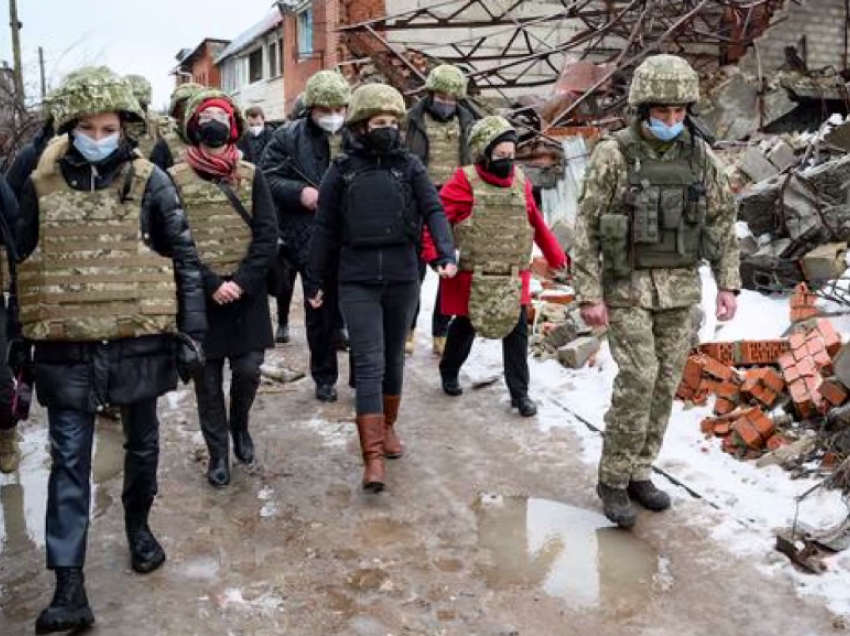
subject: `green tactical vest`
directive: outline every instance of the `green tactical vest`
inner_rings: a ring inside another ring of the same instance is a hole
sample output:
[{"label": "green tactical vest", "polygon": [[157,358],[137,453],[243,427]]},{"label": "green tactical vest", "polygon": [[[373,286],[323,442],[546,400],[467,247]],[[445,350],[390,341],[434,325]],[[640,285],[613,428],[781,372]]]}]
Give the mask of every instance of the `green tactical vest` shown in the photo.
[{"label": "green tactical vest", "polygon": [[183,162],[183,153],[187,147],[186,143],[182,140],[176,132],[170,132],[162,137],[168,146],[174,166]]},{"label": "green tactical vest", "polygon": [[332,135],[327,135],[329,146],[329,161],[333,161],[333,159],[341,153],[342,143],[342,134],[334,134]]},{"label": "green tactical vest", "polygon": [[[179,191],[201,262],[220,277],[232,276],[247,255],[252,239],[252,231],[217,184],[201,177],[185,162],[168,169]],[[255,165],[240,160],[237,169],[237,182],[232,188],[247,212],[251,213],[253,204],[253,186]]]},{"label": "green tactical vest", "polygon": [[433,184],[442,185],[449,181],[461,163],[460,148],[461,128],[457,116],[446,122],[441,122],[426,112],[424,116],[428,141],[428,171]]},{"label": "green tactical vest", "polygon": [[704,180],[707,157],[701,141],[691,144],[691,137],[687,133],[660,159],[651,156],[645,141],[641,140],[639,130],[633,126],[614,133],[628,166],[628,186],[624,195],[623,208],[630,218],[629,238],[633,269],[680,268],[695,266],[701,258],[700,243],[706,220],[706,190]]},{"label": "green tactical vest", "polygon": [[155,166],[140,157],[127,164],[110,187],[94,191],[77,191],[68,186],[60,170],[59,161],[67,152],[69,145],[68,135],[63,135],[50,142],[32,176],[39,203],[39,240],[35,251],[18,268],[20,314],[24,337],[37,341],[50,340],[86,342],[171,333],[176,333],[178,308],[172,260],[157,254],[146,245],[140,226],[140,210],[146,187]]}]

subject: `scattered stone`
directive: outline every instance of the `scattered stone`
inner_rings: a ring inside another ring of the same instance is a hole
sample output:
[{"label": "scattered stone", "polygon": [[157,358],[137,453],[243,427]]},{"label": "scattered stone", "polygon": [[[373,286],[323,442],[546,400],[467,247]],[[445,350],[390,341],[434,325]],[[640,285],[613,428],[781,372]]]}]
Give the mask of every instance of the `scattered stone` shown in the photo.
[{"label": "scattered stone", "polygon": [[846,263],[847,243],[829,243],[817,247],[803,256],[801,264],[807,281],[811,283],[822,283],[839,278],[847,268]]},{"label": "scattered stone", "polygon": [[599,339],[594,336],[583,336],[558,349],[558,358],[560,363],[565,366],[570,368],[577,369],[584,367],[590,358],[592,356],[599,351],[600,345]]},{"label": "scattered stone", "polygon": [[750,146],[745,153],[739,165],[739,169],[754,181],[759,182],[767,180],[777,175],[779,171],[776,166],[769,161],[756,146]]}]

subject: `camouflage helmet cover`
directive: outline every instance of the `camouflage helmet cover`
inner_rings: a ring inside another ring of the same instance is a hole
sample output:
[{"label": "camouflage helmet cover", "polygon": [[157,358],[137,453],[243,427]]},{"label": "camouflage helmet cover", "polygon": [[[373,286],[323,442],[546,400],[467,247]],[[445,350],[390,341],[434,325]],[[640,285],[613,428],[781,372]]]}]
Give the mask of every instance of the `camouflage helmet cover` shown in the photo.
[{"label": "camouflage helmet cover", "polygon": [[182,102],[186,102],[199,92],[205,89],[203,86],[199,84],[189,82],[180,85],[171,93],[170,104],[168,113],[171,117],[175,117],[175,112],[181,103]]},{"label": "camouflage helmet cover", "polygon": [[50,96],[50,110],[54,117],[57,131],[65,133],[72,123],[83,117],[109,112],[122,113],[127,120],[144,121],[144,113],[128,82],[113,72],[107,66],[85,67],[69,74],[62,83]]},{"label": "camouflage helmet cover", "polygon": [[347,121],[349,125],[368,120],[378,114],[391,114],[396,116],[400,119],[404,117],[406,110],[404,99],[400,92],[387,84],[365,84],[356,89],[352,95],[347,114]]},{"label": "camouflage helmet cover", "polygon": [[660,54],[648,58],[635,70],[630,89],[628,101],[631,106],[639,106],[645,104],[691,104],[699,101],[699,77],[687,61],[678,55]]},{"label": "camouflage helmet cover", "polygon": [[504,118],[500,116],[487,116],[475,123],[470,132],[469,141],[469,146],[474,160],[479,160],[485,158],[487,150],[491,143],[506,133],[512,132],[516,132],[513,126]]},{"label": "camouflage helmet cover", "polygon": [[131,74],[124,77],[130,84],[136,98],[143,107],[149,105],[152,101],[152,88],[150,83],[144,76]]},{"label": "camouflage helmet cover", "polygon": [[348,83],[342,75],[336,71],[324,70],[316,73],[307,81],[305,91],[305,107],[310,108],[317,106],[331,108],[347,106],[351,98],[351,91]]},{"label": "camouflage helmet cover", "polygon": [[430,72],[426,80],[425,89],[448,94],[458,98],[466,97],[467,80],[463,73],[458,67],[448,64],[444,64],[436,67]]},{"label": "camouflage helmet cover", "polygon": [[190,124],[204,102],[210,99],[221,99],[226,101],[232,106],[233,110],[235,124],[237,129],[238,137],[241,138],[247,129],[247,124],[241,109],[234,101],[232,97],[226,93],[220,90],[207,88],[197,92],[190,98],[186,105],[183,123],[183,134],[185,139],[192,139],[189,135],[188,130]]}]

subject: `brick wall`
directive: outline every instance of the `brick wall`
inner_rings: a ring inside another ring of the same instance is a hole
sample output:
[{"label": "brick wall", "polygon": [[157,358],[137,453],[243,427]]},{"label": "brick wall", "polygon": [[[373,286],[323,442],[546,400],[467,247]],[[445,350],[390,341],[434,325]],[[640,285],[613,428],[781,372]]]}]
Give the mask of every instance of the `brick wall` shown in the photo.
[{"label": "brick wall", "polygon": [[192,75],[192,82],[210,87],[217,88],[221,88],[221,77],[219,68],[213,62],[214,52],[207,43],[200,54],[196,56],[188,70]]},{"label": "brick wall", "polygon": [[[769,29],[757,42],[763,72],[768,73],[774,71],[785,62],[784,50],[785,46],[796,46],[801,56],[800,41],[804,35],[806,40],[806,61],[810,69],[817,69],[827,66],[832,66],[837,70],[843,70],[844,61],[845,8],[842,0],[804,0],[802,5],[786,0],[786,8],[775,17],[787,17],[784,21]],[[753,73],[757,71],[757,61],[755,52],[752,48],[741,64],[745,70]]]}]

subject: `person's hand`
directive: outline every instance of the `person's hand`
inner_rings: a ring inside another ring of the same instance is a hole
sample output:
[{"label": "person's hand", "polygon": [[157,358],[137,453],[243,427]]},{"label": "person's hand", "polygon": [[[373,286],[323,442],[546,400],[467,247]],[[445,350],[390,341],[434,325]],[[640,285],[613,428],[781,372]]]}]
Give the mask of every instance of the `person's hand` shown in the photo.
[{"label": "person's hand", "polygon": [[176,360],[178,375],[183,382],[187,383],[199,373],[203,368],[205,364],[205,356],[200,343],[196,341],[186,334],[178,332],[177,337],[178,341],[177,345]]},{"label": "person's hand", "polygon": [[243,291],[239,285],[232,281],[227,281],[221,285],[217,291],[213,295],[213,300],[221,305],[236,301],[240,299],[243,293]]},{"label": "person's hand", "polygon": [[719,290],[716,301],[716,318],[723,323],[733,319],[737,310],[737,298],[734,292],[723,290]]},{"label": "person's hand", "polygon": [[609,323],[608,310],[604,302],[599,301],[594,303],[589,303],[581,306],[580,313],[582,318],[589,327],[607,327]]},{"label": "person's hand", "polygon": [[300,200],[301,204],[306,208],[310,210],[316,210],[318,203],[319,193],[317,189],[309,186],[301,190]]},{"label": "person's hand", "polygon": [[324,295],[322,290],[319,290],[313,297],[308,299],[308,302],[313,309],[318,309],[322,306],[323,302],[323,297]]},{"label": "person's hand", "polygon": [[437,272],[440,277],[446,279],[454,278],[456,275],[458,270],[456,265],[452,263],[447,264],[442,266],[437,266]]}]

